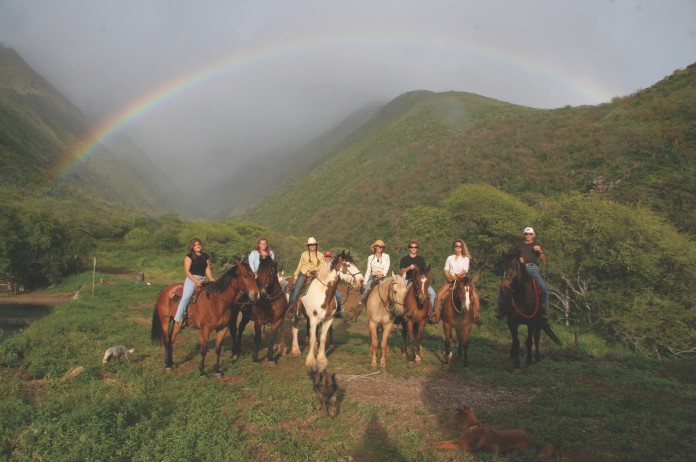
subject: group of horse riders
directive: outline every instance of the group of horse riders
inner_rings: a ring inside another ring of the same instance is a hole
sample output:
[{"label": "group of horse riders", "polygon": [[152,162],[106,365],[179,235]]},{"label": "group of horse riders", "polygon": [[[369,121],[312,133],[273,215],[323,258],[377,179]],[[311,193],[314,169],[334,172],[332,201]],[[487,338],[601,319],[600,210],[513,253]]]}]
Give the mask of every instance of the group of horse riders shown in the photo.
[{"label": "group of horse riders", "polygon": [[[439,321],[441,310],[441,302],[456,282],[464,278],[469,271],[471,256],[465,243],[458,239],[452,242],[453,254],[447,257],[443,270],[446,281],[437,293],[429,285],[428,292],[431,303],[429,322],[434,325]],[[206,277],[213,281],[209,256],[203,252],[200,239],[194,238],[189,243],[188,252],[184,259],[184,269],[186,276],[183,293],[174,320],[179,324],[196,287],[200,287]],[[527,226],[523,232],[524,240],[515,244],[514,253],[529,275],[535,279],[542,295],[542,318],[546,318],[548,311],[548,289],[539,271],[538,263],[547,260],[541,242],[536,240],[536,235],[533,228]],[[330,264],[332,257],[331,251],[327,250],[320,256],[317,239],[311,237],[306,242],[307,250],[302,253],[292,279],[294,283],[289,300],[290,311],[295,310],[297,299],[308,279],[319,271],[323,265]],[[390,256],[385,252],[386,244],[378,239],[370,247],[372,254],[368,256],[365,277],[365,282],[359,304],[364,303],[371,289],[388,275],[390,270]],[[418,254],[420,246],[417,240],[411,240],[408,247],[409,253],[400,260],[399,271],[407,284],[413,279],[415,267],[422,272],[426,267],[425,259]],[[268,256],[275,258],[266,238],[262,237],[258,240],[256,249],[249,254],[248,262],[255,275],[258,270],[260,259]],[[499,293],[496,317],[500,319],[505,317],[501,293]],[[334,317],[341,318],[341,294],[336,290],[337,308]],[[481,326],[482,322],[479,312],[474,312],[474,323]]]}]

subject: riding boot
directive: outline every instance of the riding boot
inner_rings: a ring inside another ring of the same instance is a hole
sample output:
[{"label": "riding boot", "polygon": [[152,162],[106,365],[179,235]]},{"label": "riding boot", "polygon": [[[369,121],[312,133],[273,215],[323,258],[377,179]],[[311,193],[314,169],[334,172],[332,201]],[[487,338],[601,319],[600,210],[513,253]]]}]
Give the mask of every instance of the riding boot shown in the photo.
[{"label": "riding boot", "polygon": [[334,314],[334,318],[340,319],[344,316],[342,316],[342,311],[341,304],[339,303],[337,303],[337,307],[335,312]]},{"label": "riding boot", "polygon": [[549,319],[548,318],[548,306],[542,304],[540,317],[545,320]]},{"label": "riding boot", "polygon": [[429,316],[428,321],[429,324],[436,324],[438,323],[440,318],[441,312],[442,301],[436,299],[436,302],[434,307],[432,311]]}]

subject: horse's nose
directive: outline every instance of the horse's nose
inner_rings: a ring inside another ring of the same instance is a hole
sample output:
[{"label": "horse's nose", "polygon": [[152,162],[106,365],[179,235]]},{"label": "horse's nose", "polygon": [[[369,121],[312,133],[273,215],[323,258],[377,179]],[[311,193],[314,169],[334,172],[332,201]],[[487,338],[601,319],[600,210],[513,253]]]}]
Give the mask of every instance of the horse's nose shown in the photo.
[{"label": "horse's nose", "polygon": [[254,290],[254,291],[249,292],[249,298],[254,302],[258,301],[260,297],[260,294],[258,290]]}]

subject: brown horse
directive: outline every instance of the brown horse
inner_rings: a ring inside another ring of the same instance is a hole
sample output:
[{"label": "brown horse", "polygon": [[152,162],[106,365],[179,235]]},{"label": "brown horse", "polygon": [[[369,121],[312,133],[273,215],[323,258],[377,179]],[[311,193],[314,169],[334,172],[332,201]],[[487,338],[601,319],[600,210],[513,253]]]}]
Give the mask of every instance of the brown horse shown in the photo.
[{"label": "brown horse", "polygon": [[407,287],[408,289],[404,301],[405,311],[409,314],[402,317],[401,323],[404,345],[401,352],[407,356],[408,361],[414,361],[420,364],[423,353],[422,344],[423,333],[428,321],[428,315],[432,305],[428,295],[428,289],[430,282],[430,275],[431,265],[428,265],[423,272],[419,271],[418,267],[413,268],[413,279]]},{"label": "brown horse", "polygon": [[532,365],[532,343],[534,343],[534,355],[536,362],[540,362],[540,353],[539,346],[540,336],[542,329],[558,345],[562,344],[550,327],[547,320],[541,317],[541,295],[536,286],[536,282],[524,269],[514,253],[503,254],[503,279],[501,283],[502,309],[506,316],[508,325],[512,338],[512,343],[510,356],[513,360],[515,369],[520,368],[520,348],[518,332],[519,325],[527,325],[527,335],[526,342],[527,352],[526,361],[527,365]]},{"label": "brown horse", "polygon": [[468,348],[469,338],[474,320],[474,315],[480,312],[480,300],[473,283],[475,278],[467,275],[461,279],[455,280],[452,284],[452,288],[445,296],[443,300],[443,308],[441,317],[443,324],[443,328],[445,339],[445,350],[444,363],[448,365],[453,355],[451,348],[452,327],[456,332],[458,343],[458,357],[461,357],[464,367],[468,367]]},{"label": "brown horse", "polygon": [[[254,344],[253,361],[258,363],[258,353],[262,338],[262,328],[265,323],[270,324],[270,329],[266,329],[268,344],[266,359],[270,363],[274,363],[275,359],[273,351],[278,335],[282,338],[284,322],[288,307],[288,302],[278,277],[277,264],[278,263],[269,256],[261,258],[257,273],[257,284],[260,289],[261,295],[256,303],[251,302],[247,304],[234,304],[229,328],[233,341],[233,360],[237,359],[241,353],[241,343],[244,330],[250,320],[254,321]],[[237,326],[238,315],[241,310],[242,318]]]},{"label": "brown horse", "polygon": [[[200,329],[200,348],[201,358],[199,369],[201,375],[205,375],[205,358],[208,348],[207,344],[210,332],[214,330],[216,334],[216,362],[214,370],[216,375],[220,375],[219,367],[221,347],[222,342],[227,332],[232,313],[232,306],[242,292],[246,292],[251,300],[258,300],[259,294],[254,275],[247,263],[237,259],[236,264],[221,277],[206,287],[205,292],[201,292],[196,301],[188,306],[188,325],[193,328]],[[153,314],[151,333],[151,340],[165,347],[165,367],[170,370],[173,366],[173,345],[182,326],[174,322],[173,318],[179,304],[170,297],[170,293],[178,285],[170,285],[160,291]]]}]

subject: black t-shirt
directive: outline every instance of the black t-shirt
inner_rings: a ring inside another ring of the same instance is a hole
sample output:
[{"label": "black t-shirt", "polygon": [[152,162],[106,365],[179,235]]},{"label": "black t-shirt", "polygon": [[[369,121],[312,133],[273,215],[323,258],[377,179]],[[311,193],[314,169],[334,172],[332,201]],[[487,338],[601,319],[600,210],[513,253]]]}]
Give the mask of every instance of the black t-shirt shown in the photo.
[{"label": "black t-shirt", "polygon": [[[424,257],[418,255],[415,257],[411,257],[410,254],[401,259],[399,269],[408,267],[412,264],[418,267],[420,271],[424,271],[426,265]],[[409,270],[406,274],[406,280],[413,280],[413,271]]]},{"label": "black t-shirt", "polygon": [[537,245],[544,249],[540,242],[535,240],[528,244],[524,242],[520,242],[515,245],[515,250],[518,258],[520,257],[524,258],[524,263],[532,263],[536,264],[539,259],[539,254],[533,250],[533,247]]},{"label": "black t-shirt", "polygon": [[201,276],[206,276],[207,263],[209,259],[208,254],[202,253],[198,256],[192,252],[187,255],[192,261],[190,268],[191,274]]}]

